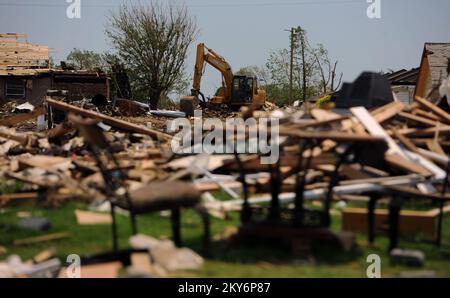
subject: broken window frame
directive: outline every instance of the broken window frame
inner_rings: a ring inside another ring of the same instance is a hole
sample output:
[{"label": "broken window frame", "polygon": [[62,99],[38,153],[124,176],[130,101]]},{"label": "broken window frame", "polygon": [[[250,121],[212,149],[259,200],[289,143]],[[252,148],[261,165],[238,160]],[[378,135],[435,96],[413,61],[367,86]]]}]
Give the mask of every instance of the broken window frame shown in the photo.
[{"label": "broken window frame", "polygon": [[[26,84],[24,80],[18,79],[7,79],[5,83],[5,96],[6,98],[19,99],[25,99],[26,97]],[[12,85],[16,85],[14,87],[10,86]],[[19,91],[23,91],[20,94]]]}]

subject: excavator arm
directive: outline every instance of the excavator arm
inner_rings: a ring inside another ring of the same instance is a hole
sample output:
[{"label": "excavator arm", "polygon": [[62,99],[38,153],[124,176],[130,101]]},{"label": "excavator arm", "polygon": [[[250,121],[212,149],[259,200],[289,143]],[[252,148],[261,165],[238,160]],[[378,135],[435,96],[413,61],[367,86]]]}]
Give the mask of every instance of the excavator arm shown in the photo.
[{"label": "excavator arm", "polygon": [[216,53],[211,49],[207,48],[203,43],[199,43],[197,47],[196,61],[194,74],[192,94],[193,96],[197,97],[202,94],[200,90],[201,86],[201,81],[203,73],[203,69],[206,62],[216,69],[222,74],[222,84],[224,92],[223,94],[224,98],[230,98],[232,94],[232,87],[233,75],[231,67],[225,59]]},{"label": "excavator arm", "polygon": [[[239,107],[243,105],[250,105],[259,106],[263,105],[266,99],[266,92],[257,88],[257,78],[244,76],[245,75],[234,76],[230,65],[226,60],[211,49],[207,48],[202,42],[197,47],[195,68],[194,72],[193,85],[191,92],[191,96],[185,96],[180,99],[180,110],[186,113],[187,116],[193,116],[198,100],[201,100],[200,104],[204,107],[207,103],[213,105],[218,105],[227,104],[234,107]],[[222,86],[214,97],[209,98],[207,102],[201,91],[201,82],[204,68],[206,63],[218,70],[222,75]]]}]

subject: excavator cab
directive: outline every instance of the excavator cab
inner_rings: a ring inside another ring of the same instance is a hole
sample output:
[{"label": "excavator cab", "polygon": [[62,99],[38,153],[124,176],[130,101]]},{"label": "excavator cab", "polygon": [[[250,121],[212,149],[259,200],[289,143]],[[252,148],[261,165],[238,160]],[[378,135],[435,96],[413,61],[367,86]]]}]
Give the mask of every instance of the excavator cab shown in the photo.
[{"label": "excavator cab", "polygon": [[233,77],[232,93],[231,102],[232,105],[244,105],[252,103],[254,90],[257,90],[257,86],[255,86],[256,82],[257,82],[255,78],[251,77],[243,76],[239,76],[237,75]]},{"label": "excavator cab", "polygon": [[[266,99],[266,91],[257,88],[257,78],[241,75],[233,75],[231,67],[225,59],[211,49],[206,47],[202,42],[197,47],[196,61],[194,74],[193,85],[190,96],[185,96],[180,99],[180,109],[189,116],[193,115],[195,106],[199,103],[205,106],[208,104],[214,106],[228,105],[234,109],[246,105],[263,106]],[[216,94],[207,101],[200,89],[204,67],[206,63],[218,70],[222,75],[222,86],[217,90]]]},{"label": "excavator cab", "polygon": [[238,108],[242,106],[250,105],[263,106],[266,100],[266,91],[258,88],[258,80],[256,77],[252,77],[239,75],[234,75],[233,78],[231,97],[229,103],[232,108]]}]

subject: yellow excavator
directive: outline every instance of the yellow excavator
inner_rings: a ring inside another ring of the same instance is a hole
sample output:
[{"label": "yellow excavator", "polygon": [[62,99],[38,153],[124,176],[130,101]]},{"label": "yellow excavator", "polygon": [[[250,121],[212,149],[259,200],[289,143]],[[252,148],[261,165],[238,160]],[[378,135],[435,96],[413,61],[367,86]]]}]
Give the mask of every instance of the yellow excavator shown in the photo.
[{"label": "yellow excavator", "polygon": [[[191,96],[185,96],[180,99],[180,109],[189,116],[193,114],[193,110],[198,103],[203,107],[208,107],[217,108],[225,105],[234,110],[242,106],[248,106],[250,105],[259,107],[263,106],[266,100],[266,91],[258,88],[258,79],[254,77],[242,75],[234,75],[230,65],[226,60],[211,49],[201,43],[197,46],[195,70],[193,81],[193,87],[191,90]],[[222,75],[222,85],[217,91],[215,95],[207,100],[200,89],[205,63],[207,63],[219,71]]]}]

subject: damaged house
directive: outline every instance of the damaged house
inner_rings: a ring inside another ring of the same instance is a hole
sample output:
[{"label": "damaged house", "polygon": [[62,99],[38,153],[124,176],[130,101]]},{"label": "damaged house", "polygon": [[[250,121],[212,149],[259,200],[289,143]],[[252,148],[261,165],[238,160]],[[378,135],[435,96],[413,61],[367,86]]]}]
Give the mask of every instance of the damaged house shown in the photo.
[{"label": "damaged house", "polygon": [[417,96],[428,98],[435,102],[440,99],[439,91],[439,87],[443,81],[448,77],[448,67],[450,56],[450,43],[425,43],[424,50],[422,56],[415,94]]},{"label": "damaged house", "polygon": [[409,70],[404,69],[390,73],[386,74],[386,78],[387,77],[391,85],[392,90],[396,96],[398,100],[406,104],[411,104],[413,101],[419,72],[419,68],[414,68]]},{"label": "damaged house", "polygon": [[98,96],[109,98],[109,78],[105,73],[101,73],[90,71],[82,71],[58,69],[53,68],[51,63],[49,46],[45,46],[32,44],[27,41],[27,36],[23,34],[0,34],[0,103],[3,103],[14,100],[20,102],[29,102],[34,105],[40,105],[49,89],[68,90],[68,100],[79,100],[85,98],[91,98]]}]

